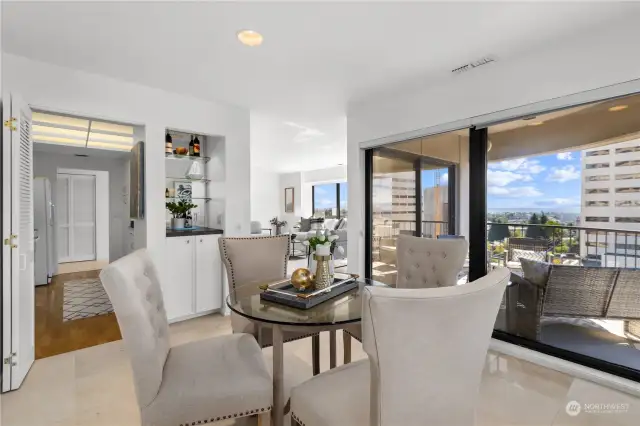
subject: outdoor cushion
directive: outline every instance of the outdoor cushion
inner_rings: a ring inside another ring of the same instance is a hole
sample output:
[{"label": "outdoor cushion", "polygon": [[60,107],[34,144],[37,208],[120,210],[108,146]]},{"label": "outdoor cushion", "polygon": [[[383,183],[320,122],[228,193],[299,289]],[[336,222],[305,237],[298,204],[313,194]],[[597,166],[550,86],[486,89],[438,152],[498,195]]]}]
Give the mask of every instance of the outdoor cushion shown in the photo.
[{"label": "outdoor cushion", "polygon": [[530,250],[513,249],[512,254],[512,261],[517,261],[523,258],[526,259],[538,261],[543,262],[546,260],[546,252],[541,252]]},{"label": "outdoor cushion", "polygon": [[524,258],[521,258],[520,261],[524,276],[525,279],[533,284],[544,288],[547,284],[549,278],[551,265],[545,262],[540,262]]}]

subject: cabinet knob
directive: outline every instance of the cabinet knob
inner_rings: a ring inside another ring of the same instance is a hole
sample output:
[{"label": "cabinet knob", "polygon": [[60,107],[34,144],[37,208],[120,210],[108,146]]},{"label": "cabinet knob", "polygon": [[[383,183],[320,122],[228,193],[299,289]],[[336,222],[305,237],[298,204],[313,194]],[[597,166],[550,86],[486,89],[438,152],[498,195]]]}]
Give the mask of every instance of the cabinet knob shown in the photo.
[{"label": "cabinet knob", "polygon": [[189,244],[190,242],[190,240],[186,240],[186,243]]},{"label": "cabinet knob", "polygon": [[203,239],[201,237],[200,242],[203,242]]}]

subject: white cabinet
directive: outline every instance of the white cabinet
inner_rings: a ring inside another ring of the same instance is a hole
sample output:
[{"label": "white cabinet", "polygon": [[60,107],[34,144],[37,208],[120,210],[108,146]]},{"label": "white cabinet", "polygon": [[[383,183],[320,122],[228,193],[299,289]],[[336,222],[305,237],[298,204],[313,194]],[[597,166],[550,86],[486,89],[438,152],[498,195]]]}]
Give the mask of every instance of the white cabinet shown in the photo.
[{"label": "white cabinet", "polygon": [[195,237],[195,307],[196,313],[208,311],[221,308],[222,304],[221,273],[221,265],[218,242],[219,237],[215,235],[204,235]]},{"label": "white cabinet", "polygon": [[163,295],[165,306],[169,320],[182,317],[193,314],[193,293],[194,270],[193,241],[194,237],[187,236],[185,237],[171,237],[166,239],[167,256],[165,268],[166,278],[162,280],[163,286]]},{"label": "white cabinet", "polygon": [[166,238],[166,246],[168,258],[165,266],[166,277],[163,281],[163,293],[167,314],[169,321],[184,319],[213,311],[222,307],[222,286],[221,263],[218,245],[219,235],[203,235],[199,236],[171,237]]}]

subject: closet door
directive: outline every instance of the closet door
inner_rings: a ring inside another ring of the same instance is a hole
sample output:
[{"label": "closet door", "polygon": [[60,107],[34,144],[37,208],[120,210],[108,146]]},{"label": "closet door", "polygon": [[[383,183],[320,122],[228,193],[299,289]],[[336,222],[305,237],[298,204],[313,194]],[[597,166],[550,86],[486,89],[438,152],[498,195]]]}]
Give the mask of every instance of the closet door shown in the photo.
[{"label": "closet door", "polygon": [[95,176],[89,175],[71,175],[71,180],[70,190],[71,198],[70,206],[71,216],[71,239],[72,259],[76,261],[96,260],[96,213],[95,209],[96,203],[96,180]]},{"label": "closet door", "polygon": [[70,215],[69,208],[70,198],[69,194],[70,182],[70,175],[62,174],[58,174],[56,185],[56,195],[58,230],[57,234],[58,246],[58,262],[67,262],[71,261],[70,239]]},{"label": "closet door", "polygon": [[68,262],[96,260],[96,178],[92,175],[61,174],[57,177],[58,226],[59,262]]}]

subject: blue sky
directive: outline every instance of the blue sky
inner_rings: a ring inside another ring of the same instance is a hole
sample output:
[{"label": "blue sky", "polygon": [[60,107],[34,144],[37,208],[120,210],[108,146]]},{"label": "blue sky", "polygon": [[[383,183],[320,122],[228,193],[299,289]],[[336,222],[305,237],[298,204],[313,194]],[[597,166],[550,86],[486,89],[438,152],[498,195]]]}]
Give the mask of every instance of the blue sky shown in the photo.
[{"label": "blue sky", "polygon": [[[332,184],[315,185],[314,193],[315,199],[315,208],[317,209],[336,208],[336,183],[330,183]],[[347,208],[348,186],[346,183],[340,182],[340,201],[343,209]]]},{"label": "blue sky", "polygon": [[488,209],[495,209],[540,210],[562,212],[580,212],[581,178],[581,167],[580,152],[566,152],[539,156],[489,163],[488,178]]}]

